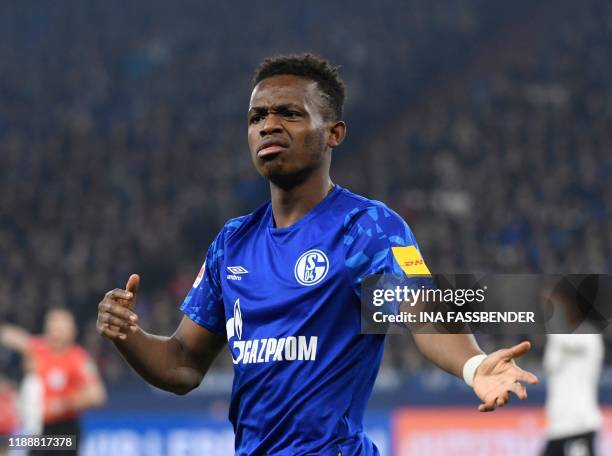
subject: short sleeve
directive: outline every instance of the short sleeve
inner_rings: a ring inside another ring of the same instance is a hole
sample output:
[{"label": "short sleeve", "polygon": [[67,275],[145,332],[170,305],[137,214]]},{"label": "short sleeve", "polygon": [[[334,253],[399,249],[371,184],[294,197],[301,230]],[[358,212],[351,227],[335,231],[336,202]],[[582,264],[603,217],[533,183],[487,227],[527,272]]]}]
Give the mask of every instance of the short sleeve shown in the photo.
[{"label": "short sleeve", "polygon": [[345,265],[351,277],[351,287],[357,296],[361,298],[361,284],[364,278],[377,274],[384,274],[401,276],[406,284],[412,287],[417,287],[424,284],[430,285],[430,280],[421,276],[429,276],[430,272],[422,257],[414,235],[408,226],[400,216],[381,204],[355,211],[347,216],[345,223],[347,229],[343,242],[346,248],[345,259]]},{"label": "short sleeve", "polygon": [[201,326],[219,335],[225,336],[225,316],[222,295],[219,264],[223,254],[223,229],[217,236],[209,248],[204,262],[197,276],[191,289],[185,298],[180,310],[192,320]]},{"label": "short sleeve", "polygon": [[99,379],[99,375],[96,363],[86,351],[82,349],[78,349],[75,354],[75,361],[73,365],[75,369],[75,376],[79,385],[85,385],[93,383]]}]

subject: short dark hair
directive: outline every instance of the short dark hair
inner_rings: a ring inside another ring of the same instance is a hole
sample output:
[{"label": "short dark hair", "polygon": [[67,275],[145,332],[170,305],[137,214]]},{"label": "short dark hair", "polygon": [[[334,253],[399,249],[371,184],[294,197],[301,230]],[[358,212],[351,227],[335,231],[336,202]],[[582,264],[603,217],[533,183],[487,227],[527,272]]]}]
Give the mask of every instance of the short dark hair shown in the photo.
[{"label": "short dark hair", "polygon": [[345,85],[339,74],[339,66],[333,66],[330,62],[319,56],[311,53],[301,54],[281,55],[267,58],[262,62],[256,70],[253,79],[253,87],[263,80],[270,77],[278,75],[294,75],[304,77],[312,80],[316,82],[322,96],[329,106],[334,121],[342,118],[345,96]]}]

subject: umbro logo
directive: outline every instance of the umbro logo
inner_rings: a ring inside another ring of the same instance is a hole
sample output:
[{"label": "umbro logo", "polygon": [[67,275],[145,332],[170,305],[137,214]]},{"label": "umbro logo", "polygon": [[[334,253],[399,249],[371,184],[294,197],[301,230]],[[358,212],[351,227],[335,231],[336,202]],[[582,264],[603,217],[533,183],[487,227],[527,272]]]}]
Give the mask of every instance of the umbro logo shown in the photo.
[{"label": "umbro logo", "polygon": [[232,280],[238,280],[236,281],[242,280],[241,274],[247,274],[248,270],[242,266],[228,266],[227,269],[232,273],[228,275],[227,274],[227,279]]}]

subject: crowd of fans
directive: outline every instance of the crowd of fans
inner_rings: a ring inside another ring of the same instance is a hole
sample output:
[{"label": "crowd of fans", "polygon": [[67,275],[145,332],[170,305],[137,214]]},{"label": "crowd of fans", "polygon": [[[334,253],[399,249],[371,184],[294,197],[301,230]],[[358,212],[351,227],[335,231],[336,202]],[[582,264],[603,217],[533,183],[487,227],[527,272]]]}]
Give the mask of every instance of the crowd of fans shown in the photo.
[{"label": "crowd of fans", "polygon": [[[349,142],[336,152],[334,174],[339,184],[386,202],[409,220],[432,271],[444,272],[611,272],[612,232],[608,211],[612,198],[610,148],[612,144],[612,84],[606,76],[612,61],[612,8],[605,1],[591,0],[571,9],[567,1],[552,16],[531,14],[522,2],[471,0],[436,2],[360,2],[349,7],[317,1],[301,6],[276,1],[269,5],[205,6],[196,0],[176,5],[159,1],[123,3],[96,0],[76,3],[19,4],[8,14],[0,14],[0,125],[0,319],[37,331],[46,307],[68,304],[80,321],[81,339],[97,358],[107,380],[123,379],[128,368],[94,330],[97,303],[108,289],[123,286],[131,272],[141,273],[142,283],[137,306],[144,328],[157,333],[171,333],[181,316],[177,308],[193,280],[212,238],[228,218],[248,212],[267,199],[267,187],[252,168],[246,146],[245,118],[252,68],[265,56],[281,52],[315,50],[341,65],[348,87]],[[491,39],[512,40],[522,16],[530,17],[532,33],[522,35],[523,50],[510,52],[503,62],[481,44]],[[412,349],[391,349],[386,357],[388,364],[412,371],[422,365]],[[465,90],[456,88],[467,61],[473,61],[477,77],[465,77]]]},{"label": "crowd of fans", "polygon": [[[405,115],[389,127],[383,140],[374,140],[368,149],[372,176],[368,181],[383,201],[389,201],[408,220],[414,220],[413,228],[425,254],[436,272],[482,272],[559,274],[612,273],[612,85],[606,71],[612,68],[612,4],[590,0],[578,5],[564,2],[554,14],[549,10],[511,31],[473,62],[469,72],[449,77],[439,91],[416,109],[407,109]],[[409,350],[391,350],[392,365],[416,366],[420,360]],[[543,339],[536,342],[536,353],[542,345]],[[539,363],[537,356],[527,362]]]},{"label": "crowd of fans", "polygon": [[[378,168],[374,172],[388,179],[370,179],[382,198],[402,209],[406,217],[415,219],[414,229],[427,256],[438,271],[456,271],[458,267],[467,271],[570,273],[599,273],[612,271],[612,223],[609,214],[612,197],[612,88],[606,69],[612,67],[612,6],[604,2],[588,2],[550,12],[509,34],[493,50],[496,54],[473,62],[472,73],[456,87],[443,88],[416,111],[408,109],[407,115],[388,129],[392,132],[371,146],[370,155]],[[407,170],[405,175],[393,171],[397,168]],[[520,54],[512,49],[521,45]],[[498,55],[508,56],[505,63]],[[450,77],[447,85],[457,81]]]}]

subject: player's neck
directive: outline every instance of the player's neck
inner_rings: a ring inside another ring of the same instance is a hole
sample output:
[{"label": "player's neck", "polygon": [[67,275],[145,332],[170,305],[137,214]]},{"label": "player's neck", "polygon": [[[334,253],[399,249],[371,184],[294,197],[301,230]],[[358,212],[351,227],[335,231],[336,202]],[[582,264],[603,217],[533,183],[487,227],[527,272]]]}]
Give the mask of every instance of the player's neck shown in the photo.
[{"label": "player's neck", "polygon": [[333,188],[333,184],[328,174],[324,176],[314,176],[303,183],[289,189],[285,189],[270,183],[271,192],[272,210],[276,228],[282,228],[289,227],[303,217],[326,197]]},{"label": "player's neck", "polygon": [[72,344],[70,343],[57,343],[52,341],[48,341],[48,345],[52,352],[59,353],[66,351]]}]

